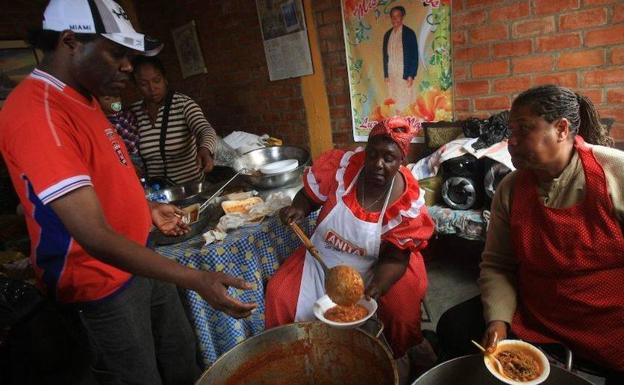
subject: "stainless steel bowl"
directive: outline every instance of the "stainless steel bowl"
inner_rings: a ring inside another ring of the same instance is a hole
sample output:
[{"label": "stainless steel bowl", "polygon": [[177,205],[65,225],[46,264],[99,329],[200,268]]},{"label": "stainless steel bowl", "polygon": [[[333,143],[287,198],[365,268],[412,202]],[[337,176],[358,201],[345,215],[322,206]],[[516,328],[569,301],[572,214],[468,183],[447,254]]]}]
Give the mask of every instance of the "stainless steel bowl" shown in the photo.
[{"label": "stainless steel bowl", "polygon": [[153,198],[160,202],[166,201],[166,203],[170,203],[181,207],[186,206],[195,202],[197,197],[201,197],[210,195],[210,191],[214,191],[215,189],[214,185],[207,182],[190,182],[183,184],[169,187],[152,192],[148,195],[148,199]]},{"label": "stainless steel bowl", "polygon": [[[304,168],[310,164],[310,156],[309,152],[302,148],[294,146],[272,146],[258,149],[247,152],[236,159],[233,163],[233,167],[237,172],[242,171],[243,178],[250,184],[259,189],[270,189],[284,186],[293,182],[302,175]],[[294,170],[282,173],[270,175],[263,175],[249,174],[267,164],[286,159],[297,159],[300,165]]]}]

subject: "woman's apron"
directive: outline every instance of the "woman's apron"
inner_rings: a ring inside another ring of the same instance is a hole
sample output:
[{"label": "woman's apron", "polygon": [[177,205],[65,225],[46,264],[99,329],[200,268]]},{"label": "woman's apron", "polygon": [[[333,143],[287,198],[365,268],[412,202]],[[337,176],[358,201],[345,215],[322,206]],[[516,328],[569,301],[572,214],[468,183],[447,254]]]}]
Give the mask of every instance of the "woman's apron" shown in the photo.
[{"label": "woman's apron", "polygon": [[[336,205],[317,226],[311,238],[312,243],[319,251],[324,261],[329,268],[342,264],[350,266],[357,270],[368,284],[372,276],[372,268],[378,259],[382,233],[382,223],[392,190],[394,178],[387,194],[377,222],[367,222],[356,217],[343,201],[342,197],[347,195],[355,185],[360,175],[361,170],[345,191],[343,175],[337,176],[338,187],[336,191]],[[314,319],[313,304],[325,294],[324,282],[325,278],[322,268],[310,253],[306,252],[298,300],[296,310],[295,321],[306,321]]]},{"label": "woman's apron", "polygon": [[574,352],[587,359],[618,370],[624,369],[624,237],[619,223],[615,217],[613,205],[608,192],[604,171],[582,139],[578,135],[574,142],[585,173],[585,198],[571,207],[558,209],[545,207],[538,197],[537,184],[533,175],[528,172],[519,172],[514,189],[514,197],[523,197],[513,200],[511,212],[511,227],[513,248],[519,262],[518,275],[518,306],[512,322],[512,331],[523,339],[540,343],[562,342]]}]

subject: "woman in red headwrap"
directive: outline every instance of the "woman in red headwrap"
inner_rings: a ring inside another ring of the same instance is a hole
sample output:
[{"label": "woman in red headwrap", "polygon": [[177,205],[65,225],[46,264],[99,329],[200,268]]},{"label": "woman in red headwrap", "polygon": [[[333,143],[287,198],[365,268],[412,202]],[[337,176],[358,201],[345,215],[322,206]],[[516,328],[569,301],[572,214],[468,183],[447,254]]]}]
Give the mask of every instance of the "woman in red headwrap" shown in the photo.
[{"label": "woman in red headwrap", "polygon": [[[333,150],[320,156],[304,174],[304,187],[296,196],[291,206],[282,209],[279,216],[286,224],[306,217],[311,212],[321,207],[317,226],[311,239],[330,268],[339,264],[348,264],[360,272],[366,282],[366,294],[377,299],[379,303],[378,315],[386,327],[386,334],[396,358],[405,356],[408,349],[423,342],[420,326],[420,306],[426,290],[427,278],[420,250],[424,248],[433,231],[433,223],[426,210],[424,199],[417,182],[408,169],[403,166],[415,130],[406,119],[395,117],[379,123],[372,130],[365,150],[345,151]],[[314,320],[313,303],[324,294],[324,275],[320,266],[302,247],[289,257],[269,282],[266,297],[265,323],[267,328],[298,321]]]}]

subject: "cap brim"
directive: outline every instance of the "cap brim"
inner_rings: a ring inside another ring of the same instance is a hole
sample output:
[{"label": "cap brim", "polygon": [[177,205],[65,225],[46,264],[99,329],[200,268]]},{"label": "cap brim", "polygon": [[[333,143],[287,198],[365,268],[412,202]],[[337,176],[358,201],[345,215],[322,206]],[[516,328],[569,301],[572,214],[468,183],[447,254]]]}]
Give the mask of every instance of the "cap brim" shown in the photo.
[{"label": "cap brim", "polygon": [[164,44],[159,41],[160,40],[154,39],[146,35],[145,35],[144,42],[145,49],[142,53],[143,55],[148,56],[154,56],[160,53],[164,46]]},{"label": "cap brim", "polygon": [[102,36],[121,45],[132,49],[145,56],[155,56],[161,51],[164,46],[160,41],[139,33],[134,34],[122,33],[103,33]]}]

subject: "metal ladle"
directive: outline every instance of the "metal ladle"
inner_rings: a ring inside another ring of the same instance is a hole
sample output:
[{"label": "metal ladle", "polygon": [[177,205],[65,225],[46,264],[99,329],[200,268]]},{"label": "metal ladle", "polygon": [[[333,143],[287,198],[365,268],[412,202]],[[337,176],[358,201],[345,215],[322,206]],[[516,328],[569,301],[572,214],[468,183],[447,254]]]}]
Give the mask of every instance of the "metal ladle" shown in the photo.
[{"label": "metal ladle", "polygon": [[[356,270],[349,266],[343,265],[336,266],[331,269],[327,267],[320,254],[312,242],[298,225],[293,221],[290,226],[304,244],[306,248],[310,253],[320,264],[324,272],[325,278],[325,288],[328,295],[333,302],[339,305],[346,306],[354,306],[364,293],[364,284],[360,274]],[[344,283],[352,283],[351,287]]]}]

